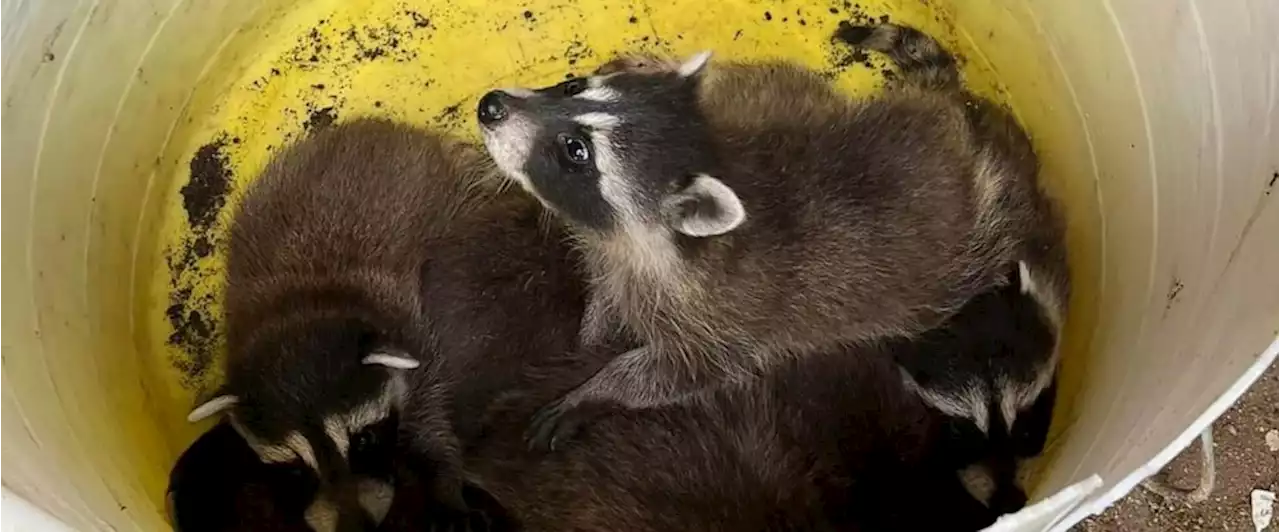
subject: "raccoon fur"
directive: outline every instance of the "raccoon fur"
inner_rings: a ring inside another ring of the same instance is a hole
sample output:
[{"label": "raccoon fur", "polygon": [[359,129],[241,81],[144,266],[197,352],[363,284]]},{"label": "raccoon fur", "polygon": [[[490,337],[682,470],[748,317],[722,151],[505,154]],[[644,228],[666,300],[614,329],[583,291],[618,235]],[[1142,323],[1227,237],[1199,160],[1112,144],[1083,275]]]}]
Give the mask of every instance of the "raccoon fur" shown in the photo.
[{"label": "raccoon fur", "polygon": [[[301,469],[282,464],[264,463],[229,423],[223,420],[204,433],[184,451],[171,470],[167,496],[169,522],[177,532],[230,532],[235,531],[310,532],[314,530],[305,519],[306,510],[317,493],[318,483]],[[510,530],[511,526],[488,495],[471,486],[463,486],[464,497],[476,511],[469,512],[466,521],[440,521],[432,492],[421,472],[410,467],[400,455],[394,458],[394,489],[361,493],[366,497],[395,497],[383,503],[388,509],[377,530],[389,532],[443,529],[442,524],[459,530]]]},{"label": "raccoon fur", "polygon": [[587,345],[619,326],[637,336],[643,346],[618,356],[603,370],[534,418],[531,441],[551,447],[610,406],[633,409],[678,402],[707,387],[752,379],[786,358],[920,333],[939,324],[971,298],[1001,283],[1008,268],[1020,260],[1037,269],[1039,292],[1058,318],[1066,299],[1065,274],[1055,269],[1061,250],[1056,216],[1037,184],[1037,162],[1026,135],[1005,112],[962,89],[954,59],[934,40],[912,29],[889,25],[841,31],[844,38],[865,47],[885,50],[902,67],[901,83],[870,99],[842,96],[815,72],[787,62],[710,65],[707,52],[685,61],[624,59],[599,74],[546,88],[494,90],[481,98],[477,112],[486,146],[500,169],[564,221],[584,254],[592,289],[582,336]]},{"label": "raccoon fur", "polygon": [[[548,456],[525,448],[521,435],[529,414],[599,370],[613,353],[634,346],[628,337],[610,338],[610,350],[572,353],[587,300],[572,249],[536,203],[522,194],[479,191],[463,183],[445,189],[423,206],[450,213],[421,242],[425,257],[416,273],[423,349],[413,355],[424,367],[402,372],[405,384],[396,414],[397,435],[380,446],[396,494],[381,525],[385,530],[422,529],[441,521],[475,530],[669,529],[722,530],[781,529],[879,530],[891,523],[913,523],[933,529],[976,530],[995,517],[958,482],[951,459],[934,442],[945,441],[947,424],[907,390],[886,355],[830,354],[785,361],[764,379],[699,394],[693,401],[604,419],[559,453]],[[306,464],[265,462],[234,434],[235,409],[229,419],[205,436],[240,453],[212,468],[199,459],[219,454],[198,442],[175,467],[171,491],[178,522],[220,523],[200,518],[214,514],[259,529],[278,519],[284,531],[314,523],[305,517],[322,485]],[[435,137],[398,126],[357,124],[337,128],[335,143],[376,144],[369,159],[394,162],[397,152],[415,153]],[[416,458],[419,441],[450,442],[442,462],[454,463],[462,484],[460,497],[471,510],[458,523],[431,484],[441,474],[437,463]],[[917,513],[911,502],[923,492],[949,511]],[[307,368],[275,377],[287,385]],[[402,132],[394,136],[371,135],[364,128]],[[357,486],[356,498],[370,498],[368,484]],[[422,178],[459,179],[453,173]]]},{"label": "raccoon fur", "polygon": [[[317,530],[348,530],[374,527],[389,497],[369,498],[370,486],[391,490],[391,449],[398,445],[410,449],[407,458],[432,471],[429,480],[443,506],[466,518],[452,405],[470,400],[451,396],[450,387],[484,347],[486,337],[460,339],[455,331],[430,325],[444,311],[468,312],[431,305],[432,297],[450,297],[449,287],[431,283],[436,276],[449,282],[488,282],[487,276],[513,275],[527,285],[554,285],[554,301],[564,300],[569,322],[580,316],[574,282],[546,273],[545,263],[553,262],[557,273],[569,254],[552,228],[540,233],[542,213],[535,203],[517,194],[503,193],[490,161],[474,147],[425,131],[370,118],[322,130],[280,152],[246,193],[231,222],[225,295],[227,352],[223,387],[189,416],[192,421],[222,413],[264,463],[294,466],[315,478],[319,486],[305,519]],[[498,264],[490,268],[472,254],[469,272],[447,272],[457,265],[454,228],[472,219],[481,224],[469,230],[497,245],[516,243],[521,249],[488,248],[483,259]],[[527,335],[542,334],[549,311],[531,317],[511,309],[522,320],[501,323]],[[479,213],[495,209],[502,211],[505,226],[485,226],[493,217]],[[434,354],[455,349],[450,364]],[[517,231],[519,238],[503,238],[503,229]]]},{"label": "raccoon fur", "polygon": [[[896,361],[945,356],[967,361],[991,353],[1041,352],[1053,344],[1037,306],[1015,281],[973,299],[940,327],[915,338],[894,339],[876,345],[785,360],[764,378],[699,393],[688,401],[601,418],[552,455],[526,447],[523,436],[528,415],[600,369],[606,358],[564,357],[559,348],[576,336],[574,316],[559,316],[562,325],[545,336],[506,336],[500,327],[486,333],[500,352],[523,352],[519,359],[478,359],[451,388],[454,395],[474,398],[467,409],[455,409],[455,417],[475,419],[466,434],[459,437],[468,503],[476,509],[464,524],[471,530],[581,531],[900,530],[973,531],[989,525],[999,514],[1018,509],[1025,497],[1007,473],[1017,457],[1018,445],[1034,444],[1035,435],[1016,433],[1002,439],[975,438],[967,425],[928,406],[901,376]],[[487,307],[499,318],[522,297],[552,303],[536,296],[549,291],[518,292],[525,284],[517,277],[498,276],[489,284],[471,285],[477,294],[494,289],[503,299],[480,298],[459,287],[454,300],[436,299],[442,308],[472,308],[431,322],[436,326],[462,329],[473,323],[503,324],[482,314]],[[436,519],[431,493],[413,487],[421,470],[398,468],[395,498],[382,530],[420,530]],[[216,486],[187,495],[231,505],[235,484],[192,477],[225,473],[225,468],[188,467],[184,486]],[[272,498],[293,492],[280,486],[297,477],[276,477],[264,466],[239,475],[242,491],[265,483]],[[281,514],[254,513],[284,523],[299,523],[300,504],[285,502],[266,504]],[[973,494],[968,473],[974,468],[985,469],[996,493]],[[473,240],[472,249],[486,249],[490,240]],[[920,499],[930,500],[930,512],[919,512]],[[233,437],[226,445],[245,445]],[[1009,319],[1016,327],[1000,328]],[[203,459],[217,459],[208,450]]]},{"label": "raccoon fur", "polygon": [[[486,420],[483,430],[464,443],[467,499],[480,510],[454,530],[592,531],[647,532],[668,531],[905,530],[976,531],[992,523],[997,515],[968,494],[940,446],[946,442],[945,422],[904,387],[889,356],[876,355],[864,360],[843,353],[786,361],[767,379],[711,391],[688,402],[610,416],[591,426],[560,452],[549,455],[527,448],[521,436],[529,413],[598,369],[599,361],[549,358],[522,366],[523,378],[474,416]],[[223,424],[201,438],[184,456],[171,481],[171,497],[179,508],[185,501],[190,530],[211,532],[236,529],[222,524],[233,521],[250,529],[298,530],[311,485],[305,477],[282,475],[256,459],[241,437],[216,437]],[[423,530],[433,521],[430,491],[415,486],[419,470],[397,468],[395,498],[380,530]],[[208,466],[228,463],[227,455],[239,457],[243,470]],[[926,497],[934,511],[919,513],[916,503]],[[216,516],[211,522],[190,518]]]},{"label": "raccoon fur", "polygon": [[[573,370],[534,386],[523,400],[510,398],[489,417],[495,422],[489,444],[476,446],[466,459],[469,482],[491,494],[518,526],[527,531],[599,531],[656,532],[670,530],[724,531],[841,530],[978,530],[992,523],[997,515],[969,494],[939,445],[947,440],[946,423],[904,387],[888,355],[863,358],[846,353],[830,353],[785,361],[764,379],[708,391],[685,402],[602,417],[552,454],[528,448],[521,435],[529,414],[591,373]],[[921,496],[937,504],[938,512],[918,512],[913,504]]]},{"label": "raccoon fur", "polygon": [[[981,294],[970,305],[987,309],[982,313],[962,313],[945,326],[926,333],[912,343],[894,350],[909,387],[950,419],[953,449],[958,464],[967,464],[963,475],[973,495],[1002,514],[1020,509],[1027,500],[1017,482],[1018,463],[1043,452],[1055,403],[1059,346],[1070,290],[1063,222],[1056,205],[1031,185],[1035,181],[1025,180],[999,200],[1024,214],[1025,240],[1016,268],[1007,269],[1008,286]],[[949,58],[928,52],[937,43],[917,30],[893,25],[860,28],[844,22],[836,32],[836,40],[851,46],[883,53],[900,66],[901,76],[891,90],[955,90],[958,79],[946,73]],[[1035,176],[1038,171],[1037,159],[1026,135],[1008,111],[985,99],[960,91],[972,128],[992,161],[1003,161],[1006,176]]]}]

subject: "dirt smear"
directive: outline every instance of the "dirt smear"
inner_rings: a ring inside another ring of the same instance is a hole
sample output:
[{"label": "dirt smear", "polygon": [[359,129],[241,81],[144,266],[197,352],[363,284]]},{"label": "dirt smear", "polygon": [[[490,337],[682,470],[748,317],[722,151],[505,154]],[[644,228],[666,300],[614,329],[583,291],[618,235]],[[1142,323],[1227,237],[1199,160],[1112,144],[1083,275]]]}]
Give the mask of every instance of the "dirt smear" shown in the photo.
[{"label": "dirt smear", "polygon": [[189,228],[179,243],[166,249],[165,257],[169,272],[170,288],[169,302],[165,314],[171,330],[166,342],[171,348],[171,364],[182,373],[183,386],[193,388],[201,385],[216,356],[218,342],[214,295],[198,289],[207,285],[213,272],[201,268],[201,261],[215,254],[219,239],[219,221],[232,185],[233,174],[225,152],[229,144],[227,135],[216,135],[214,140],[198,148],[189,162],[189,180],[179,191]]}]

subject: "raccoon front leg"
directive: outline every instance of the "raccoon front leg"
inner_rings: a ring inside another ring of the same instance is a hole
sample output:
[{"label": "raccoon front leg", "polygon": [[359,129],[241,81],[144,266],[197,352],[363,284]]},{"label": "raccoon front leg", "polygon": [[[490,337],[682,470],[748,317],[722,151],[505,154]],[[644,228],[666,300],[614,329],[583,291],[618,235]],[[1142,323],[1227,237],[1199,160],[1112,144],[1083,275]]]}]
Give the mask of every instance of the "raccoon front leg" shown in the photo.
[{"label": "raccoon front leg", "polygon": [[572,438],[583,425],[615,408],[642,408],[650,406],[672,394],[664,388],[666,379],[655,378],[655,357],[648,347],[639,347],[617,357],[589,379],[563,397],[544,407],[533,416],[526,438],[531,449],[535,448],[555,450],[556,446]]},{"label": "raccoon front leg", "polygon": [[604,346],[621,331],[622,325],[616,314],[612,310],[606,299],[594,295],[587,299],[586,306],[581,321],[578,344],[582,346]]},{"label": "raccoon front leg", "polygon": [[584,383],[560,399],[543,408],[533,416],[526,438],[529,447],[552,450],[574,436],[579,429],[594,419],[616,409],[643,409],[678,403],[697,393],[750,374],[748,368],[738,363],[721,360],[716,364],[700,364],[693,366],[683,360],[645,345],[627,352],[615,358]]},{"label": "raccoon front leg", "polygon": [[464,496],[465,478],[462,460],[461,444],[445,411],[439,408],[447,396],[441,386],[427,386],[414,390],[419,393],[401,414],[399,442],[404,459],[414,471],[424,475],[430,499],[424,502],[431,509],[429,513],[432,522],[444,527],[465,523],[471,510]]}]

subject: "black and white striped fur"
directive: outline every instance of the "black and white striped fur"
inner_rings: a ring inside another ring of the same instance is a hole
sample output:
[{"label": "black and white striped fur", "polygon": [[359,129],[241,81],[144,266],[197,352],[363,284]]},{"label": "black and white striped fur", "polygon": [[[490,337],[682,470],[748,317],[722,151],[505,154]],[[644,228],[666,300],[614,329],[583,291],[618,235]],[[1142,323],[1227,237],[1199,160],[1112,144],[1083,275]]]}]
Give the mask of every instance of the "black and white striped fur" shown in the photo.
[{"label": "black and white striped fur", "polygon": [[[1060,341],[1071,290],[1062,221],[1056,207],[1045,196],[1025,191],[1007,200],[1028,203],[1026,240],[1021,258],[1009,276],[1011,285],[979,295],[969,306],[980,310],[959,315],[945,326],[924,334],[918,340],[893,352],[906,372],[907,385],[951,419],[957,464],[966,464],[963,474],[973,495],[1001,513],[1015,511],[1025,503],[1025,496],[1016,481],[1018,462],[1042,453],[1054,409]],[[835,39],[850,45],[884,53],[902,68],[899,86],[946,90],[956,87],[953,59],[939,54],[936,41],[913,29],[887,24],[871,28],[841,24]],[[994,160],[1005,160],[1018,175],[1034,175],[1036,158],[1025,134],[1008,112],[985,99],[969,96],[965,100],[971,123]]]},{"label": "black and white striped fur", "polygon": [[[457,417],[474,419],[473,429],[459,434],[470,502],[482,499],[486,519],[469,519],[470,530],[657,532],[661,531],[902,530],[976,531],[990,524],[998,514],[971,497],[958,477],[949,423],[905,387],[892,356],[900,343],[848,352],[842,350],[785,361],[764,378],[703,393],[684,403],[633,411],[601,419],[553,455],[529,449],[521,437],[529,415],[597,370],[605,360],[563,356],[556,346],[577,336],[569,319],[566,326],[535,339],[494,330],[489,345],[525,349],[520,362],[499,357],[476,362],[453,387],[453,393],[488,399],[457,408]],[[243,442],[216,429],[187,451],[172,477],[171,494],[180,522],[209,525],[184,530],[224,531],[236,523],[250,523],[259,529],[295,529],[302,522],[298,491],[305,501],[308,485],[265,466],[245,465]],[[395,500],[380,530],[426,530],[434,519],[431,493],[414,487],[414,479],[431,473],[401,466],[397,471]],[[537,287],[526,302],[499,280],[492,287],[511,298],[488,302],[491,309],[528,307],[545,291]],[[230,459],[239,459],[244,469],[231,471],[209,465]],[[443,308],[472,307],[471,300],[436,300]],[[447,326],[462,330],[470,328],[469,311]],[[987,304],[976,300],[959,313],[983,312]],[[499,309],[480,323],[498,323]],[[919,500],[929,500],[930,512],[919,512]],[[493,383],[501,383],[501,392],[484,392]],[[268,499],[248,497],[251,489]],[[484,249],[484,242],[474,241],[471,248]]]},{"label": "black and white striped fur", "polygon": [[[561,303],[552,298],[560,288],[494,272],[571,273],[572,264],[511,261],[508,254],[487,266],[480,259],[495,240],[462,238],[437,250],[448,266],[473,265],[472,269],[444,268],[432,277],[453,289],[432,299],[442,310],[431,326],[452,329],[457,338],[479,337],[479,348],[441,351],[440,357],[464,356],[450,393],[471,399],[454,408],[470,504],[482,500],[483,516],[470,515],[470,530],[574,531],[613,530],[636,532],[675,530],[922,530],[975,531],[1021,505],[1018,485],[985,471],[994,494],[978,494],[985,505],[964,489],[973,469],[993,471],[1015,462],[1021,445],[1035,445],[1034,429],[992,441],[974,435],[970,418],[944,416],[913,392],[895,364],[947,358],[969,361],[1029,356],[1052,348],[1053,336],[1037,306],[1017,280],[976,297],[940,327],[913,339],[901,338],[858,349],[827,352],[785,361],[761,379],[704,393],[685,403],[627,412],[599,420],[553,455],[528,449],[521,437],[529,415],[597,370],[606,360],[588,356],[564,357],[560,349],[574,340],[576,319],[558,310],[583,305],[582,299]],[[256,529],[297,530],[312,484],[259,464],[241,440],[222,425],[187,450],[173,472],[170,491],[180,530],[216,532],[252,524]],[[424,530],[435,520],[433,495],[414,481],[432,473],[398,460],[396,497],[381,530]],[[480,226],[517,228],[499,233],[539,241],[541,232],[520,223],[518,213],[459,228],[460,237]],[[560,323],[538,335],[498,326],[520,311],[542,325]],[[520,247],[500,237],[500,250]],[[930,512],[919,512],[919,500],[928,500]],[[548,257],[566,252],[549,248]]]},{"label": "black and white striped fur", "polygon": [[[440,271],[432,250],[451,245],[450,225],[463,224],[479,210],[508,207],[528,213],[523,219],[535,224],[541,215],[532,201],[510,194],[494,199],[502,183],[481,150],[436,134],[380,120],[360,120],[319,131],[277,154],[246,193],[231,223],[225,298],[227,347],[225,382],[216,395],[192,411],[191,421],[223,413],[264,463],[292,467],[315,480],[317,489],[306,511],[306,522],[318,531],[371,529],[386,513],[392,487],[391,448],[409,448],[409,458],[434,471],[430,478],[443,507],[464,510],[450,388],[458,370],[434,355],[442,346],[455,349],[448,331],[433,330],[429,323],[441,309],[427,304],[436,295],[422,278]],[[494,258],[510,250],[492,250]],[[470,276],[488,271],[475,267]],[[573,300],[573,292],[557,294]]]},{"label": "black and white striped fur", "polygon": [[942,452],[975,498],[1002,514],[1017,511],[1027,501],[1019,481],[1019,467],[1024,460],[1039,455],[1044,447],[1055,404],[1057,359],[1055,353],[1060,333],[1033,292],[1027,268],[1019,266],[1010,276],[1010,283],[977,296],[945,324],[911,339],[890,342],[886,349],[902,369],[905,386],[942,415],[946,428]]}]

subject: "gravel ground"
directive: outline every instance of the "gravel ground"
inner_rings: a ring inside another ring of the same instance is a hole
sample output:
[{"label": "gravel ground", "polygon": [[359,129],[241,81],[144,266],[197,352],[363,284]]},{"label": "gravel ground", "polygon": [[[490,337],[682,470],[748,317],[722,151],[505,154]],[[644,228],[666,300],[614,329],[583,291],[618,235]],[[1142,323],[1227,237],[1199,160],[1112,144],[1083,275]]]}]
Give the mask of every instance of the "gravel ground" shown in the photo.
[{"label": "gravel ground", "polygon": [[[1277,450],[1268,444],[1268,432],[1275,434],[1277,427],[1278,405],[1277,366],[1273,365],[1245,395],[1214,424],[1215,455],[1217,471],[1215,486],[1207,501],[1193,505],[1177,501],[1167,501],[1141,487],[1137,488],[1113,507],[1075,527],[1075,532],[1157,532],[1210,531],[1253,532],[1250,493],[1255,489],[1277,490]],[[1197,485],[1200,472],[1200,440],[1196,440],[1165,469],[1169,483],[1176,487],[1190,489]],[[1266,531],[1277,531],[1277,525],[1274,517]]]}]

